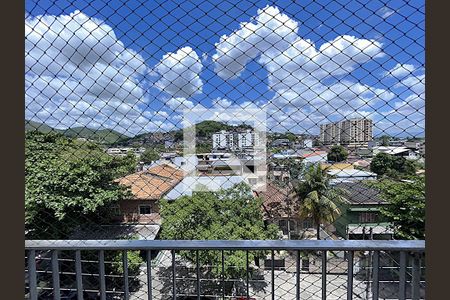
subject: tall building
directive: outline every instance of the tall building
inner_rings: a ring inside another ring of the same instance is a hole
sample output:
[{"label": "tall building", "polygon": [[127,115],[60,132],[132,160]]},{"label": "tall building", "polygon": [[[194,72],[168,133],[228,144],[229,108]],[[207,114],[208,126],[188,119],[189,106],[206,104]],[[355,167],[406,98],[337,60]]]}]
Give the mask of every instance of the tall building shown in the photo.
[{"label": "tall building", "polygon": [[231,132],[223,131],[213,134],[213,149],[220,150],[236,150],[249,149],[255,147],[259,147],[260,143],[259,135],[253,131],[249,130],[243,132]]},{"label": "tall building", "polygon": [[229,149],[233,149],[234,147],[234,134],[231,132],[227,132],[224,130],[221,131],[213,134],[213,149],[223,149],[221,150]]},{"label": "tall building", "polygon": [[372,141],[373,135],[373,124],[372,120],[363,118],[353,119],[345,120],[333,123],[323,124],[320,127],[320,142],[324,144],[335,144],[337,143],[347,145],[353,145],[366,144],[370,141]]}]

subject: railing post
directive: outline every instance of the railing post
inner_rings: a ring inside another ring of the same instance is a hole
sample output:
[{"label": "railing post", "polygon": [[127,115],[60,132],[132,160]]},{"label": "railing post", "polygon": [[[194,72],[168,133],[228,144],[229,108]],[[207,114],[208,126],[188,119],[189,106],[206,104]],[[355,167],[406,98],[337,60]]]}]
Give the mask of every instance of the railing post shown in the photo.
[{"label": "railing post", "polygon": [[404,251],[401,251],[400,254],[400,263],[399,282],[399,296],[398,294],[399,300],[405,300],[406,294],[406,265],[407,261],[406,254],[408,254]]},{"label": "railing post", "polygon": [[125,250],[122,252],[123,264],[123,268],[124,274],[123,272],[124,282],[124,299],[127,300],[129,299],[129,289],[128,270],[128,263],[127,250]]},{"label": "railing post", "polygon": [[104,250],[100,250],[99,253],[99,275],[100,295],[100,299],[102,300],[106,300],[106,291],[105,272],[104,254]]},{"label": "railing post", "polygon": [[199,250],[197,250],[195,251],[196,255],[196,274],[197,294],[197,299],[200,300],[201,296],[200,279],[200,275],[199,258]]},{"label": "railing post", "polygon": [[328,251],[324,250],[322,252],[322,300],[326,300],[327,291],[326,290],[327,278],[326,280],[327,268],[327,252]]},{"label": "railing post", "polygon": [[222,250],[221,253],[221,260],[222,264],[221,267],[221,271],[222,289],[222,299],[225,300],[225,270],[224,261],[225,259],[224,254],[224,250]]},{"label": "railing post", "polygon": [[419,253],[415,252],[413,257],[412,274],[412,299],[415,300],[419,300],[420,296],[420,262]]},{"label": "railing post", "polygon": [[354,255],[354,251],[348,251],[348,258],[347,256],[348,262],[348,266],[347,289],[347,300],[352,300],[353,298],[353,273]]},{"label": "railing post", "polygon": [[373,269],[372,278],[373,283],[372,288],[373,296],[373,300],[378,300],[379,294],[379,251],[374,251],[372,259],[373,259]]},{"label": "railing post", "polygon": [[151,250],[147,250],[146,254],[147,258],[146,267],[147,265],[147,287],[148,299],[151,300],[152,298],[152,275],[151,268],[152,270],[151,255]]},{"label": "railing post", "polygon": [[274,300],[275,300],[275,284],[274,267],[274,250],[271,250],[271,299]]},{"label": "railing post", "polygon": [[246,296],[248,300],[249,298],[249,252],[250,251],[246,250]]},{"label": "railing post", "polygon": [[51,261],[52,267],[52,275],[53,291],[54,299],[56,300],[60,300],[60,288],[59,271],[58,252],[58,250],[53,250],[52,253]]},{"label": "railing post", "polygon": [[29,250],[28,257],[28,268],[29,288],[29,299],[32,300],[37,300],[37,286],[36,265],[36,251],[34,250]]},{"label": "railing post", "polygon": [[296,300],[299,300],[300,298],[300,270],[301,272],[300,266],[300,262],[301,258],[300,254],[300,250],[297,250],[296,253]]},{"label": "railing post", "polygon": [[83,292],[82,275],[81,256],[81,252],[80,250],[76,250],[75,253],[75,262],[76,276],[77,294],[78,300],[83,300]]},{"label": "railing post", "polygon": [[177,296],[176,295],[176,277],[175,254],[175,250],[171,250],[172,260],[172,294],[173,294],[172,298],[175,300],[176,300]]}]

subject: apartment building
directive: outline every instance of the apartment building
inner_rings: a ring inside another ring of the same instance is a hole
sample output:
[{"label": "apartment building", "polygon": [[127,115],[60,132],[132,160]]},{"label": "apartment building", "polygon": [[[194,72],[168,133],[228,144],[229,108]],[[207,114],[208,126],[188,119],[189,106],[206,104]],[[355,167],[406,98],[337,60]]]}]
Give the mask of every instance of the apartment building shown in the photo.
[{"label": "apartment building", "polygon": [[323,144],[335,144],[352,145],[357,146],[366,145],[370,141],[372,141],[373,135],[373,124],[372,120],[363,118],[353,119],[345,120],[333,123],[323,124],[320,127],[320,142]]},{"label": "apartment building", "polygon": [[260,140],[259,136],[256,132],[249,130],[242,132],[228,132],[224,130],[217,133],[213,134],[212,139],[213,145],[213,149],[220,150],[240,150],[249,149],[260,146]]}]

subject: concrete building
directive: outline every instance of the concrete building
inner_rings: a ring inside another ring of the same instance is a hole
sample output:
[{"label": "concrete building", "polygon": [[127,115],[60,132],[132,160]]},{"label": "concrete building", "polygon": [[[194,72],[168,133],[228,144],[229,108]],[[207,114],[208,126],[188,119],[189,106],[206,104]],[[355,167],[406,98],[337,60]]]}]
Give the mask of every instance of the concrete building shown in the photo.
[{"label": "concrete building", "polygon": [[223,130],[223,131],[213,134],[212,140],[213,144],[213,149],[218,150],[240,150],[251,149],[255,147],[259,147],[261,142],[258,133],[250,130],[243,132],[228,132]]},{"label": "concrete building", "polygon": [[124,223],[147,224],[160,224],[159,204],[159,200],[175,187],[184,177],[182,170],[167,164],[164,164],[155,166],[144,171],[133,173],[118,179],[117,182],[121,185],[129,187],[131,194],[130,198],[121,199],[116,206],[111,207],[115,220]]},{"label": "concrete building", "polygon": [[373,124],[372,120],[363,118],[357,119],[351,119],[333,123],[323,124],[320,127],[320,142],[323,144],[340,144],[352,146],[367,145],[373,138]]},{"label": "concrete building", "polygon": [[357,169],[331,169],[326,172],[332,176],[333,176],[333,179],[331,179],[330,183],[333,184],[344,182],[354,182],[364,180],[376,180],[377,178],[377,174],[372,172],[359,170]]},{"label": "concrete building", "polygon": [[220,149],[224,150],[229,149],[234,149],[234,133],[225,131],[226,130],[222,130],[222,131],[218,133],[214,133],[212,139],[213,137],[213,149]]},{"label": "concrete building", "polygon": [[395,156],[404,157],[411,160],[416,160],[420,159],[421,155],[420,155],[419,151],[415,151],[409,148],[405,147],[382,146],[381,146],[379,146],[373,148],[373,154],[374,156],[378,154],[379,153],[386,153]]},{"label": "concrete building", "polygon": [[205,191],[217,191],[221,189],[227,189],[231,188],[235,185],[243,182],[248,184],[248,183],[243,176],[220,176],[191,176],[185,177],[166,194],[163,198],[170,200],[175,200],[182,196],[192,196],[193,192],[200,190]]}]

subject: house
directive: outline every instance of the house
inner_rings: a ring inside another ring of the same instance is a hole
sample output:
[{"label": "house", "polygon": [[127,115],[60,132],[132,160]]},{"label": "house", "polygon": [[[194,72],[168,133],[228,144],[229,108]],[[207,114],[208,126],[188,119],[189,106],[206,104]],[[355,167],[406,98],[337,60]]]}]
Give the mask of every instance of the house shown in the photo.
[{"label": "house", "polygon": [[304,165],[307,166],[318,163],[323,163],[327,162],[327,153],[326,151],[322,151],[317,150],[308,153],[308,152],[303,154],[302,156]]},{"label": "house", "polygon": [[353,161],[353,166],[356,167],[360,168],[364,168],[366,169],[370,167],[371,162],[367,160],[358,160],[354,162]]},{"label": "house", "polygon": [[335,178],[330,181],[333,185],[334,184],[342,182],[352,182],[364,180],[376,180],[377,178],[377,174],[372,172],[366,171],[350,168],[346,169],[331,169],[326,172]]},{"label": "house", "polygon": [[270,162],[268,166],[268,179],[273,180],[271,181],[283,182],[287,183],[290,179],[290,173],[287,165],[281,164],[277,164],[273,162]]},{"label": "house", "polygon": [[137,172],[118,179],[119,184],[130,187],[132,197],[119,201],[118,206],[111,208],[116,211],[116,220],[127,223],[152,224],[160,222],[159,207],[159,200],[171,190],[183,179],[184,175],[183,171],[173,166],[166,164],[160,164],[143,171]]},{"label": "house", "polygon": [[217,176],[211,175],[213,176],[186,176],[173,187],[164,197],[165,199],[170,200],[175,200],[182,196],[191,196],[194,192],[198,190],[217,191],[221,189],[227,189],[232,187],[235,185],[243,182],[248,183],[243,176],[223,176],[221,175]]},{"label": "house", "polygon": [[283,150],[278,153],[274,153],[272,156],[273,159],[287,159],[291,158],[295,159],[299,159],[301,158],[301,154],[291,149],[286,149],[288,150]]},{"label": "house", "polygon": [[255,192],[255,196],[263,198],[263,213],[265,222],[278,225],[284,238],[287,239],[293,239],[312,238],[316,236],[316,230],[311,220],[307,219],[301,219],[299,216],[299,207],[298,202],[291,200],[289,196],[289,189],[278,186],[274,182],[268,181],[265,190]]},{"label": "house", "polygon": [[412,160],[416,160],[420,158],[420,154],[418,150],[417,151],[403,146],[399,147],[391,146],[381,146],[377,147],[373,147],[373,155],[375,155],[379,153],[386,153],[394,156],[401,157]]},{"label": "house", "polygon": [[275,139],[271,144],[272,147],[289,147],[291,145],[291,141],[288,139]]},{"label": "house", "polygon": [[336,229],[336,234],[341,237],[347,239],[393,239],[393,231],[390,227],[390,223],[386,222],[386,220],[380,213],[380,208],[388,204],[385,200],[380,197],[380,192],[364,183],[365,182],[339,182],[335,186],[344,190],[347,192],[346,199],[350,203],[338,205],[341,211],[341,215],[333,225]]},{"label": "house", "polygon": [[322,169],[328,168],[326,169],[330,170],[345,170],[354,169],[353,165],[349,163],[336,163],[332,164],[321,164]]}]

